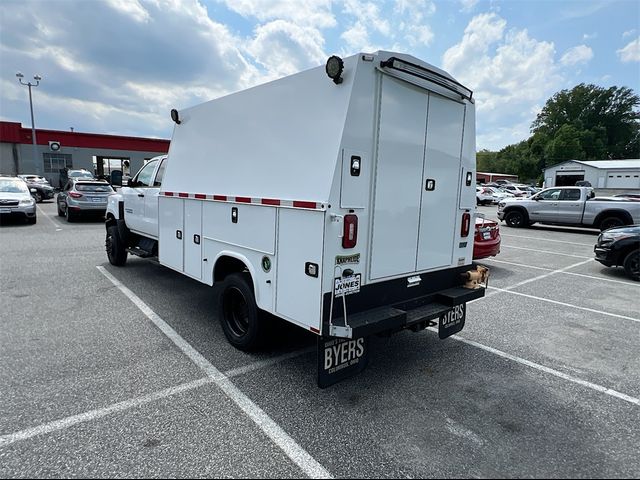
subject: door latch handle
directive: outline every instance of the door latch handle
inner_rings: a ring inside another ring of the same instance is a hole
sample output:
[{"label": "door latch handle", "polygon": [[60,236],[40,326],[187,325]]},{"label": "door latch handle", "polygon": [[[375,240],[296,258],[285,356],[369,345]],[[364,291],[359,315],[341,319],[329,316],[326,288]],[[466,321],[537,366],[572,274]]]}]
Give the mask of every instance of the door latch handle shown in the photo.
[{"label": "door latch handle", "polygon": [[146,195],[139,193],[138,192],[138,197],[143,197]]}]

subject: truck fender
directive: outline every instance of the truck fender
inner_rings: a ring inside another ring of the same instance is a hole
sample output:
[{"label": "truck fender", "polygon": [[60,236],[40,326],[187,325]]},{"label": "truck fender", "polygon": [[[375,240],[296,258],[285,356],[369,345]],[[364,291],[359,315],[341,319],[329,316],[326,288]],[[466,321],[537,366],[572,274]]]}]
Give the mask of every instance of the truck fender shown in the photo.
[{"label": "truck fender", "polygon": [[629,225],[633,223],[633,220],[630,214],[626,210],[620,209],[608,209],[599,213],[594,220],[593,226],[599,227],[600,222],[604,219],[608,217],[617,217],[623,220],[625,224]]},{"label": "truck fender", "polygon": [[260,289],[256,288],[256,271],[252,264],[247,257],[235,251],[224,250],[219,252],[215,259],[213,269],[213,273],[212,277],[215,285],[215,272],[216,268],[219,264],[219,260],[222,258],[227,257],[233,258],[243,263],[249,272],[252,280],[253,288],[256,301],[257,305],[260,307],[262,303],[260,297]]},{"label": "truck fender", "polygon": [[511,211],[513,211],[518,210],[522,212],[525,217],[525,220],[528,221],[529,219],[529,213],[525,206],[518,205],[514,205],[512,206],[508,206],[504,208],[504,213],[505,215]]}]

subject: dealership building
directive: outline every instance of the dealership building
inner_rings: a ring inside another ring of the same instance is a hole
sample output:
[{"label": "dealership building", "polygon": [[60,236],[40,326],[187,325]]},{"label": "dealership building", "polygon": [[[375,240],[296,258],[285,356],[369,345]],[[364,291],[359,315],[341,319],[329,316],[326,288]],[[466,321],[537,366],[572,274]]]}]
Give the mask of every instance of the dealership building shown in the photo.
[{"label": "dealership building", "polygon": [[574,186],[577,181],[588,181],[594,188],[603,189],[640,189],[640,159],[630,159],[626,160],[610,160],[586,161],[570,160],[544,169],[545,187],[564,186]]},{"label": "dealership building", "polygon": [[36,129],[36,147],[34,152],[31,128],[24,128],[20,123],[0,121],[0,175],[33,174],[41,175],[48,179],[51,185],[55,187],[60,186],[60,172],[65,169],[85,169],[96,175],[114,178],[135,174],[147,161],[155,156],[167,153],[169,148],[169,140],[67,131]]}]

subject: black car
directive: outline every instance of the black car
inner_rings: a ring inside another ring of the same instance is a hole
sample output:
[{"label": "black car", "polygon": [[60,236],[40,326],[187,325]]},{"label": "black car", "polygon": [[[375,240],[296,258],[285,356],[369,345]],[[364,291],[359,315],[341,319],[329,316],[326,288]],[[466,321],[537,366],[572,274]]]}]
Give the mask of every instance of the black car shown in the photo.
[{"label": "black car", "polygon": [[38,204],[45,200],[52,199],[55,193],[54,189],[43,177],[35,175],[19,175],[27,184],[31,192],[33,197]]},{"label": "black car", "polygon": [[635,280],[640,280],[640,225],[632,225],[628,226],[617,227],[606,230],[600,234],[594,249],[596,260],[604,265],[609,267],[616,266],[622,266],[629,277]]}]

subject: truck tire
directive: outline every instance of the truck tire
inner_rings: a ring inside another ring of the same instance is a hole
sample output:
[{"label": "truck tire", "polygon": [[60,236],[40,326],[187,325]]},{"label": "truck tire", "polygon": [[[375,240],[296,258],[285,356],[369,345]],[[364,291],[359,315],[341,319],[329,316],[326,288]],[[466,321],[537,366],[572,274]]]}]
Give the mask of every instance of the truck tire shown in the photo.
[{"label": "truck tire", "polygon": [[222,284],[218,304],[218,312],[224,333],[230,343],[235,347],[244,351],[254,350],[261,346],[264,339],[264,316],[257,306],[250,276],[245,273],[232,273],[226,277]]},{"label": "truck tire", "polygon": [[65,215],[65,214],[64,210],[61,209],[60,204],[61,203],[57,203],[57,209],[59,218],[60,217],[64,217]]},{"label": "truck tire", "polygon": [[625,225],[625,223],[620,217],[614,216],[609,216],[604,218],[600,222],[599,227],[601,231],[606,230],[610,228],[617,227]]},{"label": "truck tire", "polygon": [[510,227],[516,228],[520,228],[528,225],[528,220],[525,215],[521,210],[511,210],[506,214],[505,219],[506,224]]},{"label": "truck tire", "polygon": [[111,225],[107,230],[105,244],[107,255],[110,263],[115,266],[124,266],[127,259],[127,254],[126,247],[120,236],[116,225]]},{"label": "truck tire", "polygon": [[624,269],[627,275],[634,280],[640,281],[640,251],[636,250],[632,250],[625,258],[623,264]]}]

